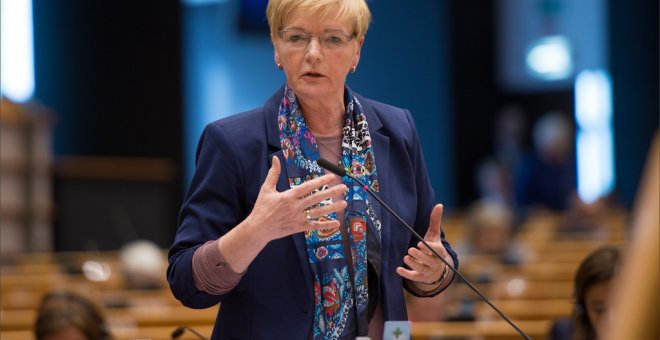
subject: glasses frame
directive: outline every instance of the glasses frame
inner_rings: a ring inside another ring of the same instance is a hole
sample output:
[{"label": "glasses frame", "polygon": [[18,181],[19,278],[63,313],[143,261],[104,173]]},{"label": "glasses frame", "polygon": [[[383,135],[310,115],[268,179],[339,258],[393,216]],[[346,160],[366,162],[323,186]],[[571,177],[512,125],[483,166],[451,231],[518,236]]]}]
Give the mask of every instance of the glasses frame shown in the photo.
[{"label": "glasses frame", "polygon": [[[311,38],[318,38],[319,44],[325,48],[328,48],[326,44],[322,42],[321,36],[328,33],[319,34],[315,35],[314,34],[310,34],[302,30],[294,29],[280,29],[278,32],[278,37],[284,40],[285,43],[289,43],[283,38],[284,33],[289,32],[299,32],[309,37],[310,38],[305,47],[306,49],[311,42]],[[343,35],[347,37],[347,44],[357,37],[355,33],[350,34],[339,31],[332,31],[333,34],[339,34]]]}]

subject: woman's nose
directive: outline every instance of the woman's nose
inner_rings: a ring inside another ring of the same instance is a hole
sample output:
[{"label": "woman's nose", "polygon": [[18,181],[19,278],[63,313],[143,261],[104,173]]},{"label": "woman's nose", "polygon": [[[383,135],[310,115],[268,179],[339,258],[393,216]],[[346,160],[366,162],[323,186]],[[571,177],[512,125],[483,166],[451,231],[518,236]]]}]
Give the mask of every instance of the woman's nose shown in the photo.
[{"label": "woman's nose", "polygon": [[322,50],[321,52],[322,47],[319,38],[315,37],[312,37],[309,42],[307,47],[306,54],[306,59],[310,62],[316,62],[321,60],[322,56]]}]

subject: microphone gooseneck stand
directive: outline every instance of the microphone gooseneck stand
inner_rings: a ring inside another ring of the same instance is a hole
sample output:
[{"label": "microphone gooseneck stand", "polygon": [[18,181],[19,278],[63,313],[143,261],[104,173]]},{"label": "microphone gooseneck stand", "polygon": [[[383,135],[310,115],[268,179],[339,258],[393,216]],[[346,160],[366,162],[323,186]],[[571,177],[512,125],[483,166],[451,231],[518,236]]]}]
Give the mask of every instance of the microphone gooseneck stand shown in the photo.
[{"label": "microphone gooseneck stand", "polygon": [[344,169],[323,158],[319,158],[315,161],[322,167],[342,177],[346,176],[357,182],[359,184],[391,214],[402,224],[419,240],[439,259],[445,264],[469,286],[474,292],[494,310],[521,335],[525,340],[531,340],[531,338],[526,334],[514,323],[498,308],[473,284],[464,276],[443,258],[432,248],[428,244],[413,228],[409,225],[392,209],[370,188],[358,179]]}]

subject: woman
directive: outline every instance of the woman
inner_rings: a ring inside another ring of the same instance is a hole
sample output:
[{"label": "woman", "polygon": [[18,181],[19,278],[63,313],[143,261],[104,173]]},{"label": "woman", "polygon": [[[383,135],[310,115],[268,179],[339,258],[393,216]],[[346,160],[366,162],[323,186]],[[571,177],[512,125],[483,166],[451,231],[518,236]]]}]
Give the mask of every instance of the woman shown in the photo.
[{"label": "woman", "polygon": [[108,340],[112,338],[110,334],[100,307],[84,297],[76,293],[65,291],[56,291],[45,295],[42,299],[37,315],[35,326],[35,338],[38,340]]},{"label": "woman", "polygon": [[356,70],[371,15],[364,0],[271,0],[267,9],[276,66],[286,74],[287,82],[260,108],[217,121],[207,126],[198,145],[196,171],[182,209],[179,229],[169,255],[168,279],[174,295],[186,305],[195,308],[205,308],[222,303],[213,333],[213,338],[270,339],[349,339],[368,334],[374,339],[381,337],[384,320],[407,320],[403,291],[404,287],[418,296],[433,296],[448,286],[454,278],[450,269],[419,242],[359,186],[347,179],[324,173],[315,161],[319,156],[341,165],[376,191],[451,265],[458,267],[456,255],[445,240],[440,228],[442,206],[435,204],[414,124],[408,111],[366,99],[352,92],[345,84],[347,74]]},{"label": "woman", "polygon": [[620,251],[616,248],[611,246],[603,246],[592,253],[581,263],[576,274],[574,290],[574,307],[572,320],[562,319],[555,321],[551,330],[551,339],[562,340],[566,339],[579,340],[593,340],[606,338],[603,331],[612,321],[611,298],[614,280],[618,274],[621,257]]},{"label": "woman", "polygon": [[575,325],[572,340],[584,340],[603,339],[605,334],[601,334],[604,325],[611,322],[610,297],[614,279],[619,271],[620,253],[617,248],[607,246],[600,248],[588,256],[581,264],[576,274],[574,295],[575,305],[573,319]]}]

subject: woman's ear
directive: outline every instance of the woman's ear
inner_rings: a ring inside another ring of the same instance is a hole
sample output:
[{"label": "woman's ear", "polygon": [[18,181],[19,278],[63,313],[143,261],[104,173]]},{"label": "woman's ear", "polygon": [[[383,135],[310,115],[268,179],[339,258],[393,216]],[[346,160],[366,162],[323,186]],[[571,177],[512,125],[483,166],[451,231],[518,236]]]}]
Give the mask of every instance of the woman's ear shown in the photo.
[{"label": "woman's ear", "polygon": [[275,46],[274,56],[274,60],[277,67],[281,69],[281,61],[278,53],[276,48]]},{"label": "woman's ear", "polygon": [[364,42],[364,37],[362,37],[358,39],[357,43],[355,56],[354,56],[352,65],[353,68],[357,68],[357,67],[359,63],[361,51],[361,48]]},{"label": "woman's ear", "polygon": [[277,53],[277,46],[275,45],[273,49],[273,58],[275,61],[275,65],[280,65],[282,64],[282,60],[280,59],[280,55],[278,51]]},{"label": "woman's ear", "polygon": [[276,65],[281,65],[281,61],[279,56],[278,47],[277,43],[276,42],[275,37],[271,32],[271,41],[273,45],[274,56],[274,60]]}]

